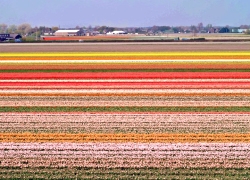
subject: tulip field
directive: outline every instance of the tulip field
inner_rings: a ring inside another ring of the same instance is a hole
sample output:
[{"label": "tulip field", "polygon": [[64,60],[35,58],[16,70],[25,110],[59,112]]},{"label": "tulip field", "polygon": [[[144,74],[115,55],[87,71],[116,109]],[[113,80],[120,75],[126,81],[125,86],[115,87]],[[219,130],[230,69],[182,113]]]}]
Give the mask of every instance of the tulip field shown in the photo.
[{"label": "tulip field", "polygon": [[129,179],[250,179],[250,51],[195,51],[155,52],[144,51],[140,52],[0,52],[0,179]]}]

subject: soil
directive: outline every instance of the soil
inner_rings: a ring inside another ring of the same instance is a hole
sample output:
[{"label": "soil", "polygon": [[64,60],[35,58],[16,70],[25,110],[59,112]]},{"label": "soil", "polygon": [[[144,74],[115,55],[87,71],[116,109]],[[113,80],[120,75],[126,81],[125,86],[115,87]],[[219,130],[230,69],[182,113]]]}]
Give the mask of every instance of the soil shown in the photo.
[{"label": "soil", "polygon": [[218,43],[214,42],[199,42],[185,43],[173,42],[171,43],[30,43],[10,44],[4,43],[0,44],[0,53],[3,52],[148,52],[148,51],[152,52],[175,51],[250,51],[250,42],[223,42]]}]

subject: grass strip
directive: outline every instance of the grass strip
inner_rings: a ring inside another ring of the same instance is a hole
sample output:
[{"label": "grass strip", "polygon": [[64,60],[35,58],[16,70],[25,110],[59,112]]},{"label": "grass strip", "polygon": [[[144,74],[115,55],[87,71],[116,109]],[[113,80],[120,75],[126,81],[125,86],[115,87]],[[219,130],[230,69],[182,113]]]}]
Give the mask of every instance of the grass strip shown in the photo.
[{"label": "grass strip", "polygon": [[110,168],[80,168],[82,167],[70,168],[17,168],[8,167],[0,169],[0,173],[1,177],[6,178],[24,178],[31,179],[29,178],[58,179],[77,179],[75,178],[84,179],[93,179],[97,178],[112,179],[139,179],[183,179],[209,179],[213,178],[218,179],[224,178],[229,179],[247,179],[250,175],[249,168],[244,169],[232,168],[180,168],[176,169],[168,168]]},{"label": "grass strip", "polygon": [[38,106],[29,107],[25,106],[11,106],[9,107],[0,107],[0,112],[250,112],[250,106],[246,106],[240,107],[237,106],[233,107],[228,106],[226,107],[160,107],[154,107],[150,106],[138,107],[131,106],[131,107],[126,106],[122,107],[118,106],[106,107],[90,106],[92,107],[73,107],[65,106],[67,107],[55,106],[57,107],[45,106],[40,107]]},{"label": "grass strip", "polygon": [[27,167],[29,168],[13,167],[1,167],[0,172],[0,176],[4,179],[67,179],[226,179],[230,180],[243,179],[249,179],[250,175],[250,168],[87,168],[83,167],[63,168],[42,168],[44,167],[39,168]]},{"label": "grass strip", "polygon": [[250,72],[250,69],[0,69],[0,73],[11,73],[18,72],[18,73],[25,72],[23,73],[32,72]]}]

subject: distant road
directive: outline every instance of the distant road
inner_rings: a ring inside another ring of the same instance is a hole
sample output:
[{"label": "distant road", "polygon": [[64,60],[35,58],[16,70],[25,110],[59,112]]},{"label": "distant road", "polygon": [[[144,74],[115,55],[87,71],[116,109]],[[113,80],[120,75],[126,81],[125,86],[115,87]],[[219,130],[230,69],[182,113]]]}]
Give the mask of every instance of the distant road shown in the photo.
[{"label": "distant road", "polygon": [[75,43],[12,43],[14,44],[6,43],[0,43],[0,52],[106,52],[104,51],[113,52],[127,52],[125,51],[133,52],[148,51],[155,52],[160,51],[158,52],[167,51],[250,51],[250,42],[131,42],[125,43],[121,42],[117,43],[80,43]]}]

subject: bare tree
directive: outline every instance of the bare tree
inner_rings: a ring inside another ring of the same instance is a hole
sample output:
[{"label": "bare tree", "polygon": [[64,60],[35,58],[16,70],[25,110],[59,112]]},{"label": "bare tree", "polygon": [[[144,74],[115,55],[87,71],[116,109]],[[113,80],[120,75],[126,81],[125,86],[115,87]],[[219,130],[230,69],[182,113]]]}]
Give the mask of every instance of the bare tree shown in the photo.
[{"label": "bare tree", "polygon": [[4,24],[0,24],[0,33],[6,33],[7,31],[7,29],[8,25],[3,23]]},{"label": "bare tree", "polygon": [[59,27],[54,26],[53,25],[52,30],[53,33],[57,31],[58,29],[59,31]]},{"label": "bare tree", "polygon": [[240,28],[243,29],[249,29],[250,27],[250,26],[246,25],[241,25]]},{"label": "bare tree", "polygon": [[245,32],[245,34],[250,35],[250,29],[247,29]]},{"label": "bare tree", "polygon": [[203,29],[203,23],[202,22],[198,24],[198,30],[200,33]]},{"label": "bare tree", "polygon": [[197,27],[193,25],[192,24],[190,28],[193,34],[193,39],[196,35],[197,31]]},{"label": "bare tree", "polygon": [[10,25],[7,30],[7,33],[17,33],[17,26],[13,24],[14,25]]},{"label": "bare tree", "polygon": [[32,29],[30,24],[26,23],[22,23],[24,24],[20,24],[17,29],[18,29],[18,32],[24,35],[30,33]]}]

